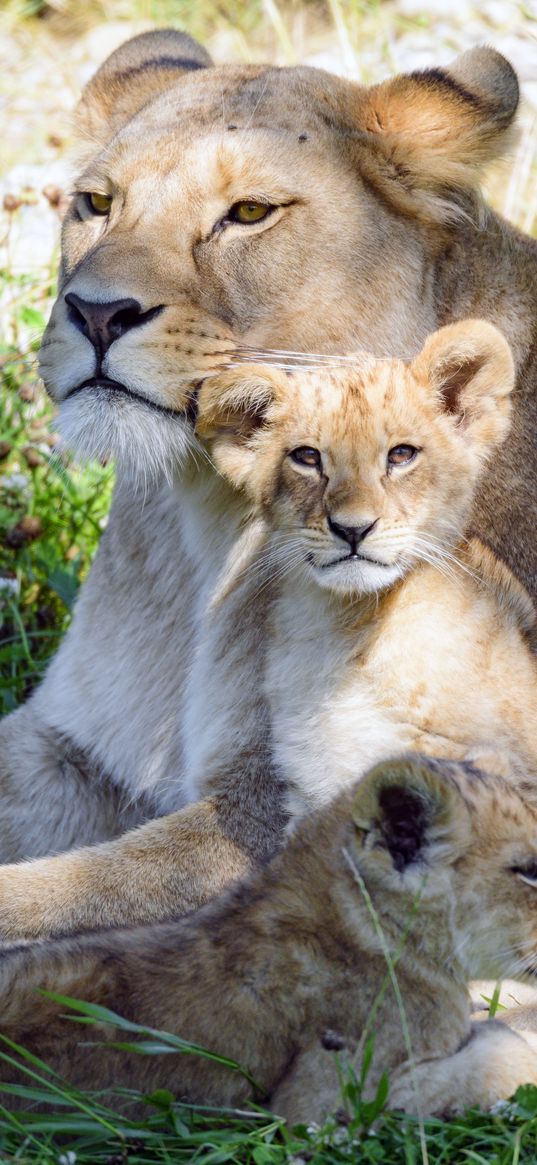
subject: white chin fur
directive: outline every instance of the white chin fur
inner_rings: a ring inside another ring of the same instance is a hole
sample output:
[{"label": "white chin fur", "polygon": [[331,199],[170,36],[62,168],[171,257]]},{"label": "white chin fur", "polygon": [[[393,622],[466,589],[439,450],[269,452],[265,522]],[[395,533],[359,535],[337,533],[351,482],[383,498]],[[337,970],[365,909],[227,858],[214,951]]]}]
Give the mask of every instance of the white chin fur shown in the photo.
[{"label": "white chin fur", "polygon": [[172,482],[184,464],[192,443],[192,436],[188,424],[179,414],[176,418],[152,409],[148,406],[118,395],[113,397],[104,389],[94,387],[76,394],[62,403],[59,411],[58,428],[64,445],[79,459],[114,459],[121,473],[145,486],[164,478]]},{"label": "white chin fur", "polygon": [[383,566],[360,559],[361,560],[340,561],[329,567],[312,566],[316,583],[324,588],[341,593],[359,595],[369,594],[379,592],[394,584],[402,575],[402,569],[396,565],[389,565]]}]

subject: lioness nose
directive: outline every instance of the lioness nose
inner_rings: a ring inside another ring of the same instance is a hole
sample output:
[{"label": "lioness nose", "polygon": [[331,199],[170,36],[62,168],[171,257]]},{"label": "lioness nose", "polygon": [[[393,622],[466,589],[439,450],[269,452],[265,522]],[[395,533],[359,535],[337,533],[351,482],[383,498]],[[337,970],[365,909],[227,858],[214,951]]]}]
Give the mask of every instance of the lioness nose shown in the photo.
[{"label": "lioness nose", "polygon": [[354,548],[365,539],[365,538],[373,529],[378,520],[358,526],[343,526],[328,517],[328,524],[333,533],[347,542]]},{"label": "lioness nose", "polygon": [[132,298],[101,303],[86,301],[74,293],[68,293],[65,297],[72,323],[89,339],[101,360],[113,342],[133,328],[142,325],[161,311],[163,307],[156,307],[144,312],[139,302]]}]

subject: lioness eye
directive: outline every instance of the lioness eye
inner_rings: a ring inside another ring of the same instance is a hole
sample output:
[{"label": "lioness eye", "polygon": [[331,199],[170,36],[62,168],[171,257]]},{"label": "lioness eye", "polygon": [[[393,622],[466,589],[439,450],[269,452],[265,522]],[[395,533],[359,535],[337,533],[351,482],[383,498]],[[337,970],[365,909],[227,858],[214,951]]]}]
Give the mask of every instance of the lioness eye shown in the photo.
[{"label": "lioness eye", "polygon": [[106,195],[96,192],[87,192],[85,197],[89,207],[95,214],[102,215],[106,215],[109,213],[112,201],[112,197],[110,195]]},{"label": "lioness eye", "polygon": [[525,866],[516,865],[511,867],[511,872],[515,873],[521,880],[533,886],[537,887],[537,862],[534,861]]},{"label": "lioness eye", "polygon": [[243,224],[252,224],[261,221],[275,208],[271,205],[254,201],[242,201],[234,204],[230,209],[227,216],[229,221],[236,222]]},{"label": "lioness eye", "polygon": [[301,465],[318,469],[321,469],[321,455],[319,451],[310,447],[298,447],[290,452],[289,456],[292,460]]},{"label": "lioness eye", "polygon": [[409,463],[414,460],[419,451],[418,448],[410,445],[399,445],[392,448],[389,452],[387,458],[388,467],[404,465]]}]

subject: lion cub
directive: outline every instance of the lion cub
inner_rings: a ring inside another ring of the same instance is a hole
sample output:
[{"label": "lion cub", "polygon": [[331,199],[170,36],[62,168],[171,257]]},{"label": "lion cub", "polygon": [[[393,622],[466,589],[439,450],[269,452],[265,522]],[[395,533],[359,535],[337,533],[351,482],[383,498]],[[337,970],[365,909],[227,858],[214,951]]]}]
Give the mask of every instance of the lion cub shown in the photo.
[{"label": "lion cub", "polygon": [[207,440],[216,467],[249,496],[266,529],[265,564],[268,554],[277,591],[271,610],[264,684],[270,708],[275,757],[289,787],[288,807],[292,818],[330,799],[340,786],[378,760],[407,748],[454,759],[498,751],[510,772],[537,776],[537,664],[524,637],[534,617],[530,599],[481,543],[463,538],[478,482],[486,465],[493,474],[495,450],[508,434],[514,371],[508,343],[490,323],[467,320],[435,332],[412,363],[357,357],[329,370],[285,374],[260,366],[239,367],[201,386],[198,431]]},{"label": "lion cub", "polygon": [[[195,1102],[228,1105],[261,1098],[289,1120],[318,1120],[339,1103],[339,1087],[332,1047],[360,1062],[365,1039],[377,1034],[366,1091],[374,1092],[382,1072],[389,1073],[391,1106],[441,1113],[508,1097],[521,1082],[537,1082],[537,1056],[525,1040],[500,1023],[471,1023],[467,977],[532,972],[537,946],[537,811],[499,776],[485,776],[469,765],[411,756],[382,763],[338,795],[331,805],[306,817],[281,853],[250,878],[188,918],[131,930],[104,931],[46,944],[46,964],[41,943],[7,955],[0,963],[0,1014],[2,1031],[46,1060],[75,1086],[103,1090],[119,1085],[150,1092],[158,1087]],[[169,1031],[241,1064],[249,1076],[195,1055],[143,1056],[105,1046],[126,1037],[108,1016],[89,1045],[77,1026],[65,1018],[65,1007],[37,993],[38,987],[102,1004],[136,1022]],[[393,957],[416,1067],[411,1072],[401,1010],[387,976],[387,951]],[[1,1079],[14,1079],[4,1063]]]}]

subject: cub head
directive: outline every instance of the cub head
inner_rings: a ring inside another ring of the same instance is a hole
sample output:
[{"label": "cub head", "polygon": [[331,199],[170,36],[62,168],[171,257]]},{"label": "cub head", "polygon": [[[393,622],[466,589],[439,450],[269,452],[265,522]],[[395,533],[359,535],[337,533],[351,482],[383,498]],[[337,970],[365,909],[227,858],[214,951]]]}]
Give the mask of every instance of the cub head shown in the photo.
[{"label": "cub head", "polygon": [[[410,755],[378,764],[358,783],[351,808],[355,834],[349,847],[350,864],[358,870],[382,916],[383,901],[393,913],[393,894],[399,895],[409,908],[417,901],[418,917],[423,913],[421,928],[428,935],[427,911],[449,909],[457,947],[453,952],[469,977],[529,977],[537,973],[537,811],[534,800],[527,801],[511,783],[498,776],[480,772],[471,765]],[[405,913],[401,910],[400,926],[405,927]]]},{"label": "cub head", "polygon": [[180,467],[191,433],[188,408],[191,387],[238,344],[267,348],[344,352],[366,342],[378,355],[410,352],[431,327],[434,310],[429,272],[454,231],[471,230],[480,216],[479,179],[483,166],[504,152],[518,103],[518,85],[511,66],[493,49],[474,49],[449,66],[396,78],[369,89],[306,67],[214,66],[207,53],[186,34],[165,30],[136,37],[114,52],[86,87],[77,113],[82,158],[63,232],[59,294],[43,342],[40,367],[47,389],[60,406],[60,427],[67,442],[86,455],[114,455],[134,472]]},{"label": "cub head", "polygon": [[434,332],[414,361],[373,361],[357,357],[329,371],[286,374],[258,366],[240,367],[204,382],[199,395],[198,433],[208,442],[214,465],[237,486],[246,489],[273,536],[274,553],[294,569],[305,570],[321,587],[360,595],[390,586],[418,561],[441,563],[463,530],[482,465],[507,434],[515,369],[507,342],[491,324],[468,320]]}]

